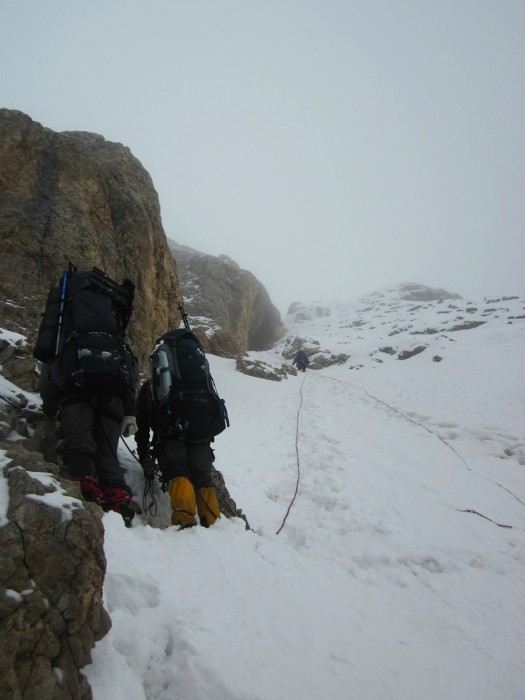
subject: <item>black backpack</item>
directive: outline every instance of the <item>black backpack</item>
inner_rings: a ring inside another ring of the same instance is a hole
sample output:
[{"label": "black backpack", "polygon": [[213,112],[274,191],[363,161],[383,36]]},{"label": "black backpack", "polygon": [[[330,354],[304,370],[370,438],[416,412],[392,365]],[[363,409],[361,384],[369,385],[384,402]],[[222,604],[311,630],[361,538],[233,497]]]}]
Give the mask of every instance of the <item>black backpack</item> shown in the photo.
[{"label": "black backpack", "polygon": [[180,329],[167,333],[157,340],[155,349],[151,355],[149,364],[151,393],[154,403],[158,408],[161,416],[161,430],[166,432],[181,431],[189,438],[198,438],[211,439],[223,431],[230,425],[224,400],[219,397],[209,369],[209,364],[202,346],[197,337],[189,329]]},{"label": "black backpack", "polygon": [[71,266],[63,275],[58,286],[51,288],[33,354],[35,358],[43,362],[52,363],[52,378],[62,388],[77,388],[102,389],[118,392],[134,387],[138,377],[138,361],[123,338],[132,310],[134,286],[128,279],[121,286],[96,267],[89,271],[78,272]]}]

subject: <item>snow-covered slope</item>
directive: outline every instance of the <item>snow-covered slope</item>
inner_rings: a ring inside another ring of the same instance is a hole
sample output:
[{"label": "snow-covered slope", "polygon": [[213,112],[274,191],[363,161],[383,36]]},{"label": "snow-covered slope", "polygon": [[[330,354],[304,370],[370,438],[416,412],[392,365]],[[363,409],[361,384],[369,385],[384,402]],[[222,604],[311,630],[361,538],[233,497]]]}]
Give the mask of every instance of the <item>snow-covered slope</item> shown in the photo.
[{"label": "snow-covered slope", "polygon": [[[96,700],[117,697],[129,700],[320,700],[385,700],[521,700],[524,696],[525,563],[524,302],[518,298],[472,304],[458,300],[410,302],[393,289],[354,302],[303,306],[287,318],[287,339],[274,351],[251,355],[277,367],[295,337],[326,354],[350,354],[346,362],[274,382],[236,373],[234,361],[211,356],[209,361],[219,390],[227,403],[232,425],[215,442],[216,466],[222,471],[231,494],[247,516],[253,530],[246,531],[243,520],[221,520],[211,528],[177,532],[168,526],[166,497],[158,492],[159,516],[138,516],[128,531],[115,513],[104,515],[108,566],[104,598],[114,626],[93,651],[93,664],[87,670]],[[119,453],[137,493],[143,486],[140,468],[125,448]],[[398,354],[424,344],[427,350],[400,362]],[[455,325],[484,320],[468,330],[452,330]],[[380,350],[391,345],[396,354]]]},{"label": "snow-covered slope", "polygon": [[[139,519],[126,531],[117,515],[105,515],[108,572],[105,591],[114,629],[96,648],[88,673],[96,700],[114,696],[115,685],[126,700],[201,700],[379,699],[517,700],[523,698],[525,663],[523,658],[525,541],[524,326],[522,300],[477,304],[478,312],[447,308],[464,302],[427,302],[417,316],[413,303],[372,307],[326,304],[330,314],[315,314],[289,326],[289,334],[317,340],[331,352],[349,352],[348,363],[273,383],[235,373],[233,361],[211,357],[212,372],[231,413],[232,427],[216,440],[216,465],[223,473],[232,495],[247,515],[253,531],[245,531],[243,522],[222,520],[213,528],[180,532],[152,527]],[[407,350],[414,331],[435,326],[443,318],[437,333],[423,335],[428,350],[403,362],[378,349],[383,343]],[[465,332],[450,328],[463,320],[486,320],[484,324]],[[269,363],[282,361],[281,349],[256,355]],[[137,487],[141,481],[132,458],[121,452]],[[363,324],[351,326],[359,308]]]},{"label": "snow-covered slope", "polygon": [[407,284],[390,287],[348,302],[322,302],[292,305],[285,320],[288,331],[278,349],[290,357],[300,340],[320,366],[332,356],[349,355],[352,361],[346,365],[353,369],[412,356],[414,352],[421,351],[437,361],[449,353],[451,344],[456,343],[464,332],[490,323],[491,328],[515,324],[522,326],[525,318],[525,299],[516,296],[487,299],[478,302],[466,301],[441,289],[431,289],[422,285]]}]

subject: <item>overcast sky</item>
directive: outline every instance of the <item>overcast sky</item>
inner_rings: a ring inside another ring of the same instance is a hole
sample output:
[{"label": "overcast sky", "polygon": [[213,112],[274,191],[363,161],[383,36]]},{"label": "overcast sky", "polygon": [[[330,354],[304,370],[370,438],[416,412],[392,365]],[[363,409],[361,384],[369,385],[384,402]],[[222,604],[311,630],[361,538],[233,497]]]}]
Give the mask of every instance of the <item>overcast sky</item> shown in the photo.
[{"label": "overcast sky", "polygon": [[149,171],[159,195],[166,234],[176,241],[214,255],[227,254],[260,279],[283,314],[291,302],[353,297],[393,283],[411,281],[443,287],[471,298],[525,292],[525,0],[147,0],[0,0],[0,106],[20,110],[54,131],[86,130],[125,144]]}]

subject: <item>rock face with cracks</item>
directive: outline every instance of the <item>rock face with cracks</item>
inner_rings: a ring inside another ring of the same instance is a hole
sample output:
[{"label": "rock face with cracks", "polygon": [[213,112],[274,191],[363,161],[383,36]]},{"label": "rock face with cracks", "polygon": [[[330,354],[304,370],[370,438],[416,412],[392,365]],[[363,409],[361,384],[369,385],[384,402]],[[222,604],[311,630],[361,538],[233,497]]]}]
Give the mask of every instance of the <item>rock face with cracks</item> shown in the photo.
[{"label": "rock face with cracks", "polygon": [[227,256],[211,256],[171,242],[170,247],[177,264],[177,269],[184,292],[186,308],[193,326],[207,350],[219,355],[229,357],[240,355],[247,351],[269,349],[284,334],[280,314],[273,304],[265,287],[249,272],[243,269]]},{"label": "rock face with cracks", "polygon": [[95,642],[103,637],[111,626],[110,619],[102,604],[102,586],[106,568],[100,507],[81,502],[78,485],[61,479],[56,465],[43,462],[40,455],[14,445],[7,453],[8,463],[4,469],[9,491],[8,522],[0,528],[0,696],[6,700],[59,700],[63,698],[91,698],[91,690],[80,669],[91,661],[91,651]]},{"label": "rock face with cracks", "polygon": [[[107,141],[101,136],[83,132],[56,133],[35,122],[21,112],[0,109],[0,284],[2,315],[11,329],[27,337],[31,348],[39,325],[49,286],[57,283],[70,261],[80,269],[99,267],[118,283],[128,277],[136,286],[134,309],[128,329],[130,344],[144,366],[156,338],[168,330],[178,327],[180,320],[179,306],[181,294],[175,267],[162,225],[158,197],[149,175],[127,147]],[[35,390],[37,376],[26,370],[23,386]]]}]

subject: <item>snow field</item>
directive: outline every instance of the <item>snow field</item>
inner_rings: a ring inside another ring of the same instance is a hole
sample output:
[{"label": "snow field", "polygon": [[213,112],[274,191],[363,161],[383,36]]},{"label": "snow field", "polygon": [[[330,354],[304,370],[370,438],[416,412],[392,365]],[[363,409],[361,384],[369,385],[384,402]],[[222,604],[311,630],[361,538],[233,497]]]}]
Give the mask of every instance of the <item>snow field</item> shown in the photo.
[{"label": "snow field", "polygon": [[[425,335],[425,329],[458,323],[460,311],[435,303],[418,310],[383,293],[370,304],[325,306],[288,330],[303,337],[320,338],[327,352],[349,353],[349,362],[274,383],[238,374],[234,361],[210,356],[211,369],[233,424],[215,442],[216,466],[223,474],[230,493],[251,523],[247,532],[243,521],[222,519],[211,528],[177,532],[170,526],[169,502],[156,483],[157,516],[145,511],[127,530],[114,512],[103,516],[108,567],[103,596],[114,626],[93,651],[93,662],[86,670],[96,700],[119,696],[128,700],[318,700],[325,697],[331,700],[524,700],[525,662],[523,655],[525,546],[525,413],[523,301],[514,300],[509,312],[479,310],[487,324],[466,332]],[[139,465],[123,444],[119,456],[137,500],[141,502],[144,482]],[[82,502],[65,497],[57,483],[56,491],[41,501],[42,506],[60,508],[65,518]],[[399,350],[418,344],[420,332],[426,351],[404,362],[378,349],[395,343]],[[5,522],[9,495],[5,478],[0,478],[0,523]],[[20,389],[1,377],[2,396],[16,403]],[[282,347],[255,356],[280,366]],[[22,391],[32,406],[39,398]],[[0,468],[8,461],[0,454]]]},{"label": "snow field", "polygon": [[[111,633],[96,646],[88,673],[95,699],[104,698],[116,668],[130,699],[287,700],[291,697],[374,700],[380,697],[403,700],[520,698],[524,677],[522,649],[525,508],[515,496],[524,493],[524,472],[514,457],[501,458],[508,433],[520,438],[506,407],[509,395],[488,415],[491,391],[467,372],[474,365],[468,357],[448,369],[448,390],[438,373],[439,365],[412,365],[410,374],[400,361],[392,374],[373,369],[352,373],[342,367],[308,373],[277,383],[236,374],[233,361],[211,357],[212,372],[229,408],[232,427],[216,439],[216,466],[224,474],[230,493],[247,516],[253,531],[245,531],[243,521],[223,519],[212,528],[178,532],[137,517],[132,530],[124,530],[118,515],[104,515],[108,569],[104,596],[114,624]],[[298,495],[278,536],[297,481],[296,430],[301,392],[298,443],[300,473]],[[121,453],[132,482],[140,485],[140,474],[129,454]],[[501,428],[487,451],[480,435],[490,435],[490,414]],[[504,528],[464,509],[473,509],[513,529]],[[522,401],[510,380],[506,387],[516,401]],[[447,391],[457,387],[447,408]],[[509,362],[517,360],[509,346]]]}]

